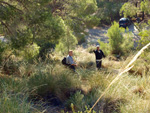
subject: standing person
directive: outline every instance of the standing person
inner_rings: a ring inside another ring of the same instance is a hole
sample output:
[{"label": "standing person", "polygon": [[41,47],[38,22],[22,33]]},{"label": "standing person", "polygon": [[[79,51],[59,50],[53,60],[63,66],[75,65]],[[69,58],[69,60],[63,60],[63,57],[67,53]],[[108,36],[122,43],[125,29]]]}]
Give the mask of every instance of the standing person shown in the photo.
[{"label": "standing person", "polygon": [[102,58],[105,57],[105,56],[102,50],[100,50],[100,46],[98,45],[97,44],[96,48],[97,49],[92,51],[95,53],[96,59],[96,66],[99,70],[101,68],[102,62]]},{"label": "standing person", "polygon": [[69,65],[70,68],[74,70],[72,71],[75,71],[75,68],[77,65],[74,61],[72,57],[73,56],[73,52],[74,51],[70,50],[68,56],[66,58],[66,64]]}]

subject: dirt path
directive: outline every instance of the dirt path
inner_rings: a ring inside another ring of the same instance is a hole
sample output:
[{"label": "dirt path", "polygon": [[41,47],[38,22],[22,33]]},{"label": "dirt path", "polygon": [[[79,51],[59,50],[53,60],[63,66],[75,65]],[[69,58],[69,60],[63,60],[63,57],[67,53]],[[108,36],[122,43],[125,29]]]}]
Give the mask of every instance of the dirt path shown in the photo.
[{"label": "dirt path", "polygon": [[106,27],[96,27],[92,29],[87,29],[86,31],[89,35],[86,36],[85,39],[86,37],[86,42],[82,44],[85,49],[88,44],[91,45],[97,45],[98,43],[99,38],[100,40],[106,43],[108,43],[108,39],[107,35],[106,35],[109,28],[109,26],[104,26]]}]

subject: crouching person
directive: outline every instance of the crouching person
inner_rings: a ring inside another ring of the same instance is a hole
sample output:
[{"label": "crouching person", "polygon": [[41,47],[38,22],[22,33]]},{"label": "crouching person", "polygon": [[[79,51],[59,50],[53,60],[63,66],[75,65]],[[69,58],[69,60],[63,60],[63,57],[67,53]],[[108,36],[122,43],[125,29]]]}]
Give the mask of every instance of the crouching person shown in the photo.
[{"label": "crouching person", "polygon": [[96,48],[97,49],[92,51],[95,53],[96,59],[96,66],[98,70],[101,68],[102,62],[102,58],[105,57],[105,56],[102,50],[100,50],[100,46],[98,45],[97,44]]},{"label": "crouching person", "polygon": [[72,57],[73,56],[73,52],[74,51],[70,50],[68,56],[66,58],[66,63],[72,70],[73,68],[74,73],[75,72],[75,68],[77,65],[74,61]]}]

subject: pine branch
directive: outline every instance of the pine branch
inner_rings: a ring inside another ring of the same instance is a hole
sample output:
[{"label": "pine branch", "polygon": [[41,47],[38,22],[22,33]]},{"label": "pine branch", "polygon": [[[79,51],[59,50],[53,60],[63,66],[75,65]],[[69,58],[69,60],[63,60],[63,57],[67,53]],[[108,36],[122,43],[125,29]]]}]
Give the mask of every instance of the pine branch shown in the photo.
[{"label": "pine branch", "polygon": [[1,20],[0,19],[1,24],[5,26],[5,27],[8,31],[9,33],[13,35],[12,31],[10,30],[7,24],[6,24]]},{"label": "pine branch", "polygon": [[2,1],[0,1],[0,4],[4,5],[2,6],[6,5],[13,8],[21,13],[23,13],[23,11],[10,4],[6,2]]}]

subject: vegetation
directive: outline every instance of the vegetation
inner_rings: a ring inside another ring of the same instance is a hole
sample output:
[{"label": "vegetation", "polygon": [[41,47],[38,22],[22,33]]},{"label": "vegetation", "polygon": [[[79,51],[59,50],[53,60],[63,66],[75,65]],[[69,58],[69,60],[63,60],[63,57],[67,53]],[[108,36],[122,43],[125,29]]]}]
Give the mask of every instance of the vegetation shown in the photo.
[{"label": "vegetation", "polygon": [[126,3],[122,6],[120,10],[120,11],[121,16],[123,12],[124,17],[131,17],[135,16],[138,10],[138,9],[135,5],[130,3],[129,1],[128,3]]},{"label": "vegetation", "polygon": [[[110,51],[112,54],[122,54],[123,52],[127,52],[131,50],[133,47],[132,37],[130,37],[130,35],[129,30],[126,34],[125,31],[125,29],[119,28],[119,24],[115,22],[113,24],[108,31],[107,36],[108,34],[109,39],[109,43]],[[125,35],[122,34],[125,33]]]},{"label": "vegetation", "polygon": [[[150,112],[150,84],[149,80],[150,70],[150,48],[147,44],[150,44],[150,32],[149,27],[150,23],[149,18],[149,0],[144,0],[140,1],[140,6],[135,6],[136,0],[132,1],[134,2],[123,0],[22,0],[0,0],[0,36],[4,36],[5,41],[0,41],[0,113],[51,113],[61,112],[64,113],[70,112],[77,113],[100,113],[98,112],[107,113],[133,113]],[[102,69],[98,71],[96,68],[94,53],[93,54],[94,45],[83,46],[86,42],[87,29],[88,29],[102,25],[109,24],[112,23],[107,33],[109,43],[98,40],[100,47],[104,52],[107,57],[102,62]],[[143,12],[146,19],[139,23],[134,23],[140,30],[137,35],[133,33],[128,29],[119,28],[118,23],[113,20],[118,20],[120,17],[119,13],[123,14],[123,16],[132,18],[137,16],[138,12]],[[62,59],[70,49],[74,49],[74,60],[77,61],[78,67],[76,67],[76,72],[74,72],[69,68],[61,64]],[[133,39],[134,35],[140,39],[136,41]],[[148,46],[145,49],[140,51],[146,44]],[[132,58],[133,60],[132,65],[128,65]],[[138,44],[137,49],[134,45],[134,42]],[[124,72],[127,68],[128,71]],[[100,97],[99,101],[96,100]]]},{"label": "vegetation", "polygon": [[120,9],[125,1],[126,0],[97,0],[97,3],[99,8],[97,14],[100,19],[100,23],[101,22],[100,24],[112,24],[110,23],[112,22],[119,19],[120,17],[119,13]]}]

